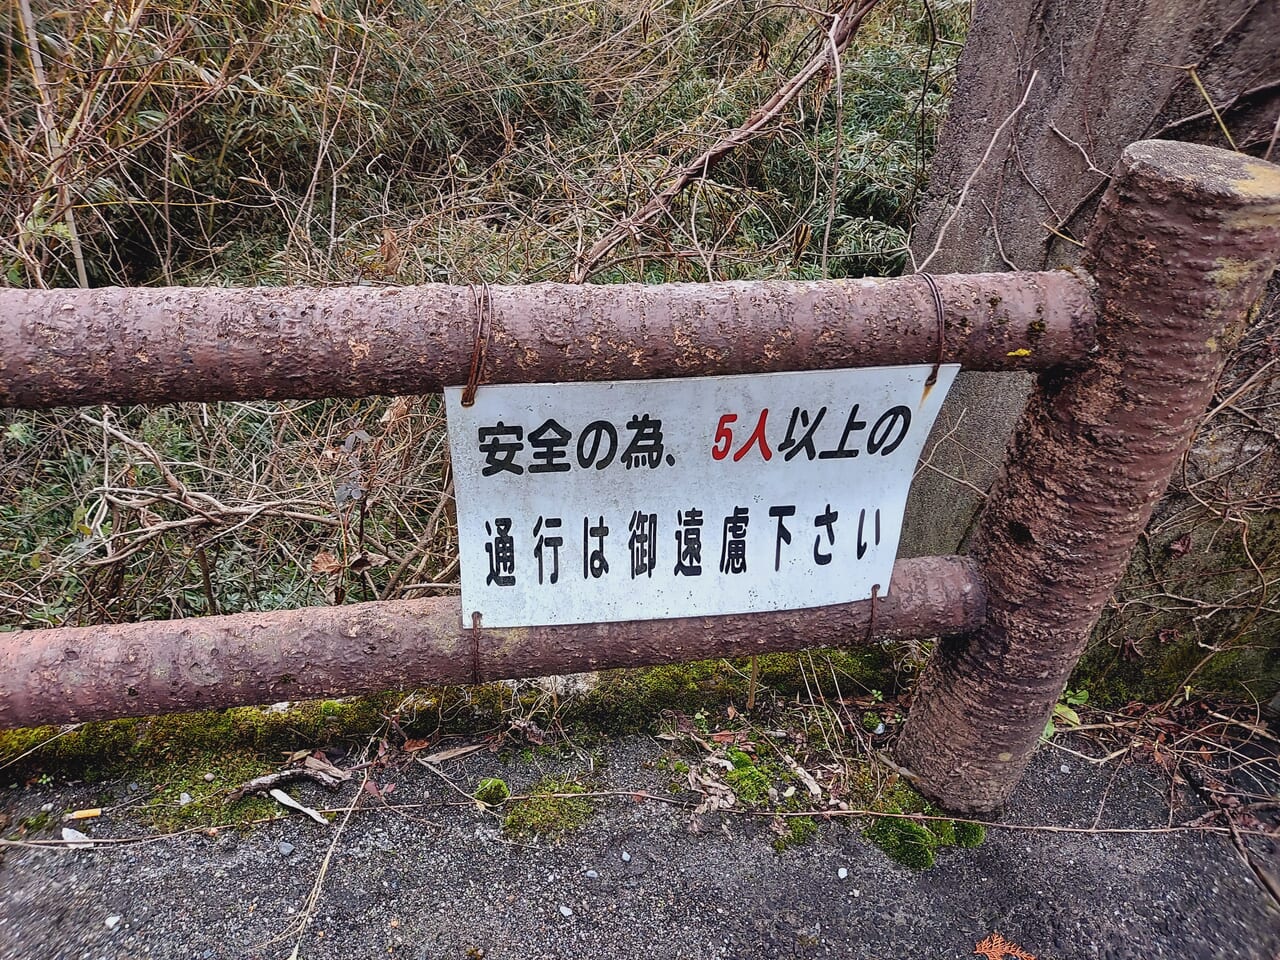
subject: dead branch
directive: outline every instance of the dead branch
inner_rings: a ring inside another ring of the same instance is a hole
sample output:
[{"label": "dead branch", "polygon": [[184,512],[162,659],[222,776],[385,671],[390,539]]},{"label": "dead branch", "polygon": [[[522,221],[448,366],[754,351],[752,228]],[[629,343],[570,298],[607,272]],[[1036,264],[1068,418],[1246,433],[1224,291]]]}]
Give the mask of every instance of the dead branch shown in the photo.
[{"label": "dead branch", "polygon": [[302,779],[309,779],[332,791],[337,789],[350,777],[340,778],[324,770],[305,767],[297,767],[278,771],[249,780],[228,794],[228,802],[236,802],[248,793],[266,793],[282,784]]},{"label": "dead branch", "polygon": [[813,53],[800,70],[778,87],[770,98],[753,112],[746,122],[719,140],[696,159],[679,170],[666,187],[656,194],[637,211],[613,226],[575,265],[570,276],[570,282],[582,284],[606,256],[628,237],[636,236],[642,226],[668,211],[674,198],[692,182],[706,177],[714,166],[729,154],[760,136],[793,104],[810,81],[834,66],[862,24],[880,0],[842,0],[839,7],[831,16],[831,25],[818,49]]}]

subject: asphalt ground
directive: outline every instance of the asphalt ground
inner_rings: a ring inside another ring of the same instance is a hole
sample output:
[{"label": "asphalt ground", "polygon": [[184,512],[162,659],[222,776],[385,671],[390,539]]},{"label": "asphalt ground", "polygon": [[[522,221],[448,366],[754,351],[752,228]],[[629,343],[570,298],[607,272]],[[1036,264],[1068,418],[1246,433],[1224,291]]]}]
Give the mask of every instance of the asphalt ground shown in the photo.
[{"label": "asphalt ground", "polygon": [[[160,838],[124,810],[79,825],[97,842],[91,849],[7,846],[0,869],[0,956],[6,960],[159,960],[443,958],[729,958],[846,957],[870,960],[973,957],[977,944],[996,932],[1040,960],[1063,958],[1275,960],[1280,956],[1280,913],[1225,834],[1176,828],[1197,815],[1191,800],[1171,812],[1168,781],[1138,764],[1095,766],[1048,747],[1041,750],[1002,820],[980,848],[940,850],[937,866],[922,872],[897,865],[862,837],[862,820],[838,815],[824,821],[812,843],[775,853],[769,818],[733,813],[693,814],[689,807],[636,798],[637,791],[670,794],[670,776],[653,767],[665,745],[649,738],[628,738],[580,756],[505,762],[485,751],[431,769],[415,763],[401,770],[385,803],[351,784],[335,795],[308,784],[289,788],[301,801],[329,809],[356,806],[325,827],[297,813],[261,826]],[[502,776],[517,794],[548,773],[584,776],[602,794],[586,824],[558,842],[512,840],[497,820],[461,795],[484,776]],[[15,823],[51,802],[56,810],[73,809],[92,795],[86,786],[36,786],[0,791],[0,805]],[[1254,856],[1280,863],[1274,843],[1253,840]]]}]

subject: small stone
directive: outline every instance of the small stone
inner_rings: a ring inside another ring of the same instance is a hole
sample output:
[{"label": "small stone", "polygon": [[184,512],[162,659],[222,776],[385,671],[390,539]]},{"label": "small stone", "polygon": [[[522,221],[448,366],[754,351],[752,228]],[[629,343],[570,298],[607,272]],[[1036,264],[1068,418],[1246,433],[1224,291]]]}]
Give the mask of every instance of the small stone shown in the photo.
[{"label": "small stone", "polygon": [[593,869],[588,869],[590,870],[585,871],[585,878],[592,880],[598,879],[599,873]]},{"label": "small stone", "polygon": [[295,851],[295,846],[287,841],[281,841],[278,845],[278,850],[280,854],[287,857],[292,855]]},{"label": "small stone", "polygon": [[627,851],[623,850],[621,854],[621,858],[622,862],[630,862],[632,858],[631,854]]},{"label": "small stone", "polygon": [[1060,766],[1060,772],[1064,774],[1068,774],[1072,771],[1068,764],[1065,763]]},{"label": "small stone", "polygon": [[135,782],[130,782],[127,788],[130,793],[136,793],[140,789],[138,784]]},{"label": "small stone", "polygon": [[45,803],[40,807],[41,812],[46,813],[52,812],[54,805],[51,803]]},{"label": "small stone", "polygon": [[881,735],[885,733],[886,729],[884,722],[879,722],[874,731],[874,735]]},{"label": "small stone", "polygon": [[852,890],[852,894],[855,898],[859,898],[861,894],[860,889],[855,888]]},{"label": "small stone", "polygon": [[184,806],[189,804],[192,802],[192,798],[190,794],[186,792],[181,792],[179,799],[179,805]]},{"label": "small stone", "polygon": [[569,907],[565,905],[561,905],[559,908],[561,915],[566,918],[569,918],[573,916],[573,910]]},{"label": "small stone", "polygon": [[847,879],[848,875],[848,870],[844,867],[840,867],[837,872],[838,879],[843,880]]},{"label": "small stone", "polygon": [[116,915],[106,917],[105,925],[110,930],[114,930],[120,923],[122,918]]},{"label": "small stone", "polygon": [[204,780],[207,782],[213,782],[215,779],[215,775],[210,772],[204,775]]}]

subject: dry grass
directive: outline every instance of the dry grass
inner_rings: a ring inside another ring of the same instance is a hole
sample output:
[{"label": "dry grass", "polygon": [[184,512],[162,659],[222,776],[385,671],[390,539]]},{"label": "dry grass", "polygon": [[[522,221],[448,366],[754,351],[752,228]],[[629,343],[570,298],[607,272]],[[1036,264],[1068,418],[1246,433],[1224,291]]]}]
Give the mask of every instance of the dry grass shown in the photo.
[{"label": "dry grass", "polygon": [[[479,4],[322,0],[308,5],[220,0],[127,0],[119,5],[9,0],[0,27],[0,65],[9,95],[0,111],[0,283],[14,285],[367,283],[565,279],[576,256],[648,198],[666,174],[737,124],[826,39],[810,9],[751,0],[542,3],[502,0]],[[388,398],[354,402],[216,404],[32,414],[0,410],[0,629],[276,608],[453,590],[456,570],[442,415],[437,398]],[[592,279],[660,281],[891,273],[902,263],[911,206],[947,95],[968,5],[883,0],[832,78],[813,87],[773,130],[684,192],[666,217],[614,251]]]}]

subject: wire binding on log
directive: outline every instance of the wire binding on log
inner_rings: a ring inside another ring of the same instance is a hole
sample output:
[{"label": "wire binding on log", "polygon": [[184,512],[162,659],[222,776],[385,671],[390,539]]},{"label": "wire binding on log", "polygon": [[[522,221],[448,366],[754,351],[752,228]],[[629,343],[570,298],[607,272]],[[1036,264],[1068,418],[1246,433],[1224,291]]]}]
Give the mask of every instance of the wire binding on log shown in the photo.
[{"label": "wire binding on log", "polygon": [[877,583],[872,586],[870,597],[870,606],[867,629],[864,642],[869,645],[873,638],[876,615],[878,596],[881,585]]},{"label": "wire binding on log", "polygon": [[492,301],[490,287],[487,281],[483,281],[479,291],[474,283],[470,287],[475,307],[476,319],[476,331],[468,379],[463,391],[461,399],[462,406],[469,407],[473,405],[483,369],[492,332]]},{"label": "wire binding on log", "polygon": [[482,682],[481,677],[480,644],[482,613],[475,610],[472,614],[472,624],[470,632],[471,640],[472,668],[472,685],[478,685]]},{"label": "wire binding on log", "polygon": [[937,382],[940,367],[944,361],[945,353],[945,319],[944,306],[941,294],[934,277],[930,273],[921,272],[916,274],[924,280],[929,288],[933,299],[937,324],[937,334],[938,352],[936,361],[925,383],[926,388],[931,387]]}]

